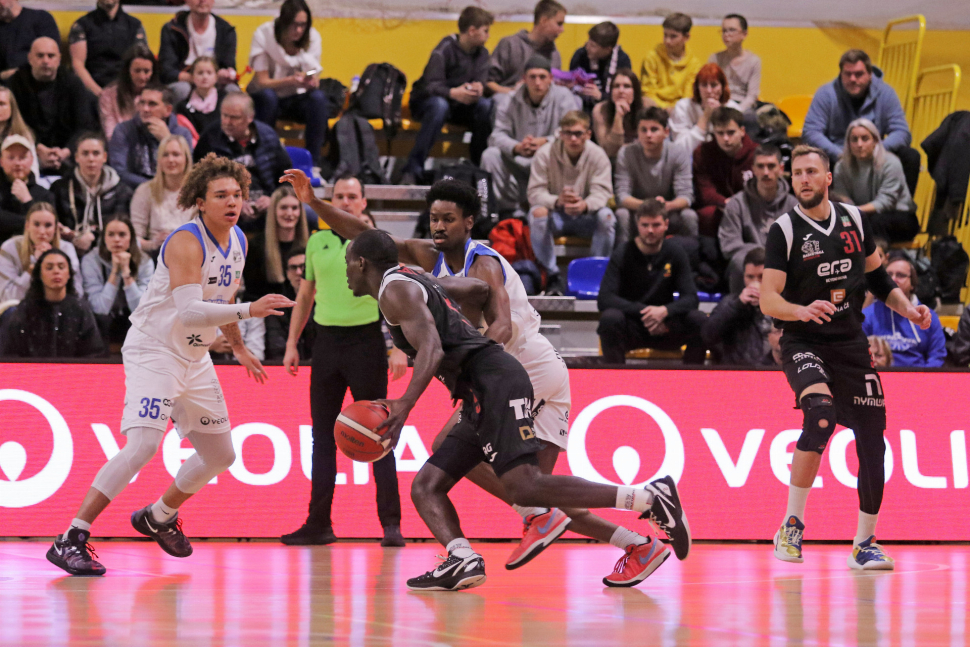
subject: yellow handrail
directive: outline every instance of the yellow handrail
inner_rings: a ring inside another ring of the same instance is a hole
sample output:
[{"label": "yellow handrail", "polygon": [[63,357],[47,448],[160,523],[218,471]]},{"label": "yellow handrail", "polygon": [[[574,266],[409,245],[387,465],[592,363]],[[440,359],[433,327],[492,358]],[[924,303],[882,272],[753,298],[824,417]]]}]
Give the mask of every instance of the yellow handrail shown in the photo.
[{"label": "yellow handrail", "polygon": [[[887,24],[880,47],[877,65],[882,71],[884,81],[894,88],[898,95],[903,108],[908,118],[911,116],[911,111],[919,70],[926,25],[925,17],[921,15],[913,15],[891,21]],[[907,39],[890,44],[890,35],[899,32],[898,27],[916,22],[915,39]]]}]

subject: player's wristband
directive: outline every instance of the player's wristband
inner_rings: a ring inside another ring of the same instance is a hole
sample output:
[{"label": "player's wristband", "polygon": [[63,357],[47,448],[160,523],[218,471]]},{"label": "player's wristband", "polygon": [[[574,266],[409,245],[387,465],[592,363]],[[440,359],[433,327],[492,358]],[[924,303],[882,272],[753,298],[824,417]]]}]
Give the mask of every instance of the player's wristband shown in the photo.
[{"label": "player's wristband", "polygon": [[884,267],[880,266],[873,271],[866,273],[866,277],[867,289],[877,298],[881,301],[885,302],[889,295],[897,286],[893,279],[889,276]]}]

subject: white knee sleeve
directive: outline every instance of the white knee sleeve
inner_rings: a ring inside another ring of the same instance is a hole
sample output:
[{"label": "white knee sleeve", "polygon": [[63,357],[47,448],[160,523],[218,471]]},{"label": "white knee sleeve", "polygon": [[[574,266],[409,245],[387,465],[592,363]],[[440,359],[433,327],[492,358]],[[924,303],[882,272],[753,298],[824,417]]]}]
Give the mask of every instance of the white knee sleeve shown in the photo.
[{"label": "white knee sleeve", "polygon": [[109,500],[113,500],[127,485],[131,480],[151,459],[157,451],[163,437],[163,432],[157,429],[146,427],[135,427],[127,430],[127,441],[124,447],[111,459],[103,466],[94,479],[92,486],[106,496]]},{"label": "white knee sleeve", "polygon": [[235,452],[232,444],[231,433],[208,434],[195,432],[190,432],[187,437],[197,452],[191,456],[183,463],[176,476],[175,485],[181,491],[187,494],[193,494],[197,492],[213,478],[228,469],[235,460]]}]

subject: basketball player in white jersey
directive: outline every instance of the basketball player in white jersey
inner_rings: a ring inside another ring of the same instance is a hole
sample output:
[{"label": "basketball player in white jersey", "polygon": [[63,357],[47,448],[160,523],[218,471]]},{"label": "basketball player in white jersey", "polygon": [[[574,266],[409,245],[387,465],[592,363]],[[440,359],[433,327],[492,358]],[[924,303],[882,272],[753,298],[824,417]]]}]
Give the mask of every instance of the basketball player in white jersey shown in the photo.
[{"label": "basketball player in white jersey", "polygon": [[[505,345],[505,349],[523,365],[530,377],[537,405],[534,413],[535,433],[544,446],[538,455],[540,471],[551,475],[559,454],[567,447],[570,400],[569,376],[565,364],[549,341],[539,333],[540,316],[531,306],[519,276],[502,256],[490,248],[471,240],[471,228],[482,207],[477,192],[465,183],[443,179],[432,186],[427,196],[432,240],[395,238],[401,263],[418,266],[438,277],[466,276],[486,281],[492,290],[479,315],[471,304],[460,303],[466,316],[472,321],[483,319],[487,325],[486,336]],[[513,569],[524,565],[569,529],[580,534],[613,544],[625,551],[612,573],[603,579],[607,586],[633,586],[649,576],[671,553],[664,544],[593,515],[588,510],[532,508],[512,505],[524,520],[523,538],[506,563],[506,568]],[[299,198],[308,203],[335,232],[350,240],[369,227],[352,216],[314,197],[308,179],[298,171],[289,171],[283,179],[292,183]],[[466,477],[491,494],[511,505],[511,499],[491,467],[483,462]],[[459,419],[457,410],[435,440],[434,449],[438,448]],[[665,519],[654,519],[655,523],[666,531]]]},{"label": "basketball player in white jersey", "polygon": [[236,322],[248,318],[282,314],[277,308],[293,306],[293,302],[280,295],[268,295],[252,303],[234,304],[246,253],[246,238],[236,224],[249,191],[250,175],[241,164],[210,154],[192,169],[178,197],[179,208],[196,210],[195,218],[169,235],[159,253],[158,266],[146,292],[131,318],[132,324],[122,350],[126,380],[126,397],[120,432],[128,438],[125,446],[100,469],[76,516],[65,533],[56,537],[46,559],[73,575],[103,575],[106,569],[94,559],[88,542],[92,522],[155,455],[171,418],[181,438],[188,438],[197,452],[182,464],[172,485],[157,501],[133,513],[130,520],[137,531],[156,540],[164,551],[176,557],[188,557],[193,549],[181,529],[178,508],[211,479],[227,469],[235,460],[226,403],[208,352],[219,327],[233,348],[235,357],[260,384],[267,378],[260,362],[246,349]]}]

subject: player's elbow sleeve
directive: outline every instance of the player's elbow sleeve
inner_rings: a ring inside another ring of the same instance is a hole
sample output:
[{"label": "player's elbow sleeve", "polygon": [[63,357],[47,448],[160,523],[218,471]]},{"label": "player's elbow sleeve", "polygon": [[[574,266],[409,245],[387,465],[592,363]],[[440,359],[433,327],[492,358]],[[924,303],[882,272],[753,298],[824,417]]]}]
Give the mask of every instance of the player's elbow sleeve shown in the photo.
[{"label": "player's elbow sleeve", "polygon": [[880,266],[870,272],[866,273],[866,279],[867,289],[879,300],[885,302],[889,295],[897,286],[891,277],[890,278],[884,267]]},{"label": "player's elbow sleeve", "polygon": [[223,305],[207,303],[203,300],[202,286],[198,284],[188,284],[173,289],[172,293],[180,323],[187,328],[203,328],[227,325],[250,317],[249,310],[249,304],[239,304]]}]

